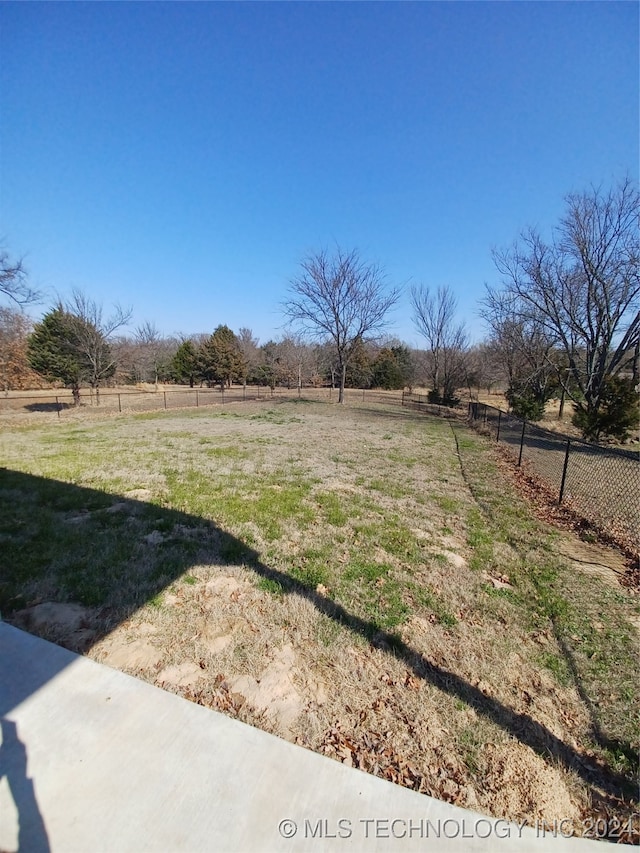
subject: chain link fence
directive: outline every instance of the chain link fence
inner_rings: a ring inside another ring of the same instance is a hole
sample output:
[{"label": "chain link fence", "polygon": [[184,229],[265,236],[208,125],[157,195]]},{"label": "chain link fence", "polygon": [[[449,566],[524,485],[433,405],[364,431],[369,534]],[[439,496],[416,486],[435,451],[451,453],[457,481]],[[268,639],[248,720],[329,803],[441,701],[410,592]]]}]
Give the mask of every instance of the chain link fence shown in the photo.
[{"label": "chain link fence", "polygon": [[638,453],[630,450],[611,448],[586,442],[544,429],[486,404],[473,402],[469,406],[469,418],[475,426],[495,437],[497,441],[506,444],[521,466],[524,459],[531,469],[555,493],[558,504],[565,504],[599,530],[635,550],[640,546],[640,526],[638,522],[640,506],[640,459]]},{"label": "chain link fence", "polygon": [[403,392],[401,402],[402,406],[433,415],[448,418],[454,418],[459,416],[459,410],[449,407],[429,402],[428,396],[418,394],[411,392]]}]

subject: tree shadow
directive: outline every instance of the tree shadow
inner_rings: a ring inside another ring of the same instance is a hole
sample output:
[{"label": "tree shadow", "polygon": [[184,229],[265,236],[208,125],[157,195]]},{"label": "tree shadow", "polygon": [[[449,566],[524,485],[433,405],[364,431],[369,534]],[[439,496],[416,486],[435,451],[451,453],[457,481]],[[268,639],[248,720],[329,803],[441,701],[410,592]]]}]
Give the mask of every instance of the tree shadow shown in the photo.
[{"label": "tree shadow", "polygon": [[564,639],[554,619],[552,618],[553,633],[569,670],[574,685],[589,715],[591,722],[591,735],[594,742],[604,749],[616,754],[622,754],[632,766],[637,763],[639,758],[637,750],[634,750],[630,744],[608,736],[602,727],[596,706],[584,688],[574,655]]},{"label": "tree shadow", "polygon": [[[386,419],[391,421],[425,423],[425,415],[432,415],[443,420],[460,420],[463,416],[461,412],[454,410],[443,410],[442,414],[427,412],[405,405],[401,408],[396,407],[390,408],[394,405],[390,403],[378,404],[373,404],[363,403],[356,400],[354,401],[347,401],[345,404],[347,408],[357,406],[358,411],[365,413],[369,416]],[[386,404],[389,408],[383,408]]]},{"label": "tree shadow", "polygon": [[[419,678],[461,701],[549,761],[559,763],[611,797],[634,798],[634,781],[595,763],[526,713],[519,713],[451,671],[437,665],[395,635],[348,611],[341,603],[319,593],[317,589],[265,564],[254,549],[208,520],[156,504],[0,468],[0,535],[4,548],[5,569],[0,581],[0,607],[7,621],[20,625],[22,607],[46,593],[47,600],[74,601],[96,608],[98,618],[83,635],[88,646],[101,639],[194,566],[203,564],[244,566],[260,578],[277,585],[284,594],[306,599],[323,615],[399,659]],[[5,714],[57,673],[40,671],[36,663],[30,676],[15,680],[10,689],[0,689],[0,714]],[[64,656],[58,658],[61,668],[66,665]]]},{"label": "tree shadow", "polygon": [[52,401],[50,402],[39,402],[26,405],[22,408],[30,412],[59,412],[65,410],[77,408],[77,406],[73,403],[61,401],[59,402]]}]

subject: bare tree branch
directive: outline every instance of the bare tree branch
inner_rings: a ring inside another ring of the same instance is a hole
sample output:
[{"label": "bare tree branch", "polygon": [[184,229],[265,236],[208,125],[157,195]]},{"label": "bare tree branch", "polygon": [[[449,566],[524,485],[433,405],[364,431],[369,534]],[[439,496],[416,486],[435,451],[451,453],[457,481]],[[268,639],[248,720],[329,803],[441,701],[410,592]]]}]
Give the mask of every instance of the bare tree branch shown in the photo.
[{"label": "bare tree branch", "polygon": [[502,307],[490,290],[492,316],[499,319],[506,306],[515,319],[526,325],[535,323],[542,327],[555,347],[562,349],[568,368],[560,373],[559,378],[567,395],[590,412],[597,413],[607,379],[631,363],[640,335],[640,241],[638,227],[640,196],[630,180],[626,179],[616,188],[604,193],[595,188],[588,192],[566,196],[566,212],[555,232],[553,240],[547,245],[534,230],[527,231],[511,249],[494,253],[494,261],[503,278]]},{"label": "bare tree branch", "polygon": [[75,325],[75,346],[78,352],[86,360],[90,385],[98,395],[101,381],[114,373],[116,366],[115,356],[108,344],[109,339],[115,331],[128,324],[132,314],[132,308],[124,309],[117,305],[112,316],[103,318],[103,306],[76,288],[72,293],[72,297],[64,307],[66,312],[79,320]]},{"label": "bare tree branch", "polygon": [[324,250],[305,258],[301,264],[301,272],[290,284],[291,297],[285,305],[285,313],[291,323],[296,325],[300,330],[319,340],[330,340],[335,348],[340,376],[339,402],[343,402],[346,369],[357,343],[384,328],[388,312],[397,302],[401,291],[397,288],[386,289],[384,275],[379,265],[366,263],[355,249],[348,252],[338,248],[332,257]]},{"label": "bare tree branch", "polygon": [[39,302],[42,298],[42,293],[28,285],[27,274],[22,260],[12,261],[7,251],[0,251],[0,292],[16,304],[22,306]]},{"label": "bare tree branch", "polygon": [[432,294],[428,287],[420,285],[411,287],[411,301],[413,308],[413,318],[416,329],[427,340],[430,356],[430,371],[433,393],[439,398],[445,400],[454,400],[456,389],[465,383],[465,367],[468,348],[468,337],[464,323],[458,323],[456,319],[457,299],[448,286],[439,287],[436,294]]}]

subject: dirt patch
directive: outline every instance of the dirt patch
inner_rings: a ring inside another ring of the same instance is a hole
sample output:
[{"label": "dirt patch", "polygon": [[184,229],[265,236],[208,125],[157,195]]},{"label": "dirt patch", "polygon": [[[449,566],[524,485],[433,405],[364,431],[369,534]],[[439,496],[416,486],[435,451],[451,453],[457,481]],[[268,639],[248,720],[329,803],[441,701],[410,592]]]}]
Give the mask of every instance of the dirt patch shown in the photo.
[{"label": "dirt patch", "polygon": [[215,655],[222,652],[234,642],[234,637],[243,630],[247,624],[245,620],[228,618],[213,622],[208,619],[202,620],[199,626],[197,638],[207,652]]},{"label": "dirt patch", "polygon": [[303,707],[302,698],[293,682],[296,660],[296,656],[292,645],[288,644],[278,651],[272,660],[257,679],[244,675],[238,677],[230,681],[231,689],[245,698],[252,707],[271,721],[275,730],[286,737],[290,737],[292,728]]},{"label": "dirt patch", "polygon": [[179,665],[166,667],[159,672],[155,682],[158,686],[165,687],[186,687],[194,685],[205,676],[201,668],[196,663],[186,662]]},{"label": "dirt patch", "polygon": [[74,651],[83,652],[90,646],[96,637],[96,633],[94,629],[95,611],[75,603],[44,602],[24,609],[13,614],[11,620],[13,624],[38,636],[64,646]]},{"label": "dirt patch", "polygon": [[563,773],[556,768],[550,767],[540,756],[524,745],[511,743],[499,745],[488,744],[482,757],[485,764],[486,787],[491,791],[490,807],[511,820],[519,821],[532,816],[552,822],[566,819],[578,823],[580,814],[567,789],[567,783]]},{"label": "dirt patch", "polygon": [[588,543],[573,537],[564,537],[558,544],[558,551],[578,569],[597,576],[611,586],[617,586],[624,577],[627,570],[627,561],[622,554],[601,545]]},{"label": "dirt patch", "polygon": [[205,587],[205,597],[217,596],[226,597],[237,599],[243,592],[249,590],[249,585],[245,582],[238,581],[235,577],[225,576],[220,576],[207,583]]},{"label": "dirt patch", "polygon": [[93,650],[97,660],[112,667],[133,673],[139,670],[149,670],[156,669],[163,660],[165,653],[159,648],[149,641],[141,639],[128,640],[120,635],[113,635],[101,643]]},{"label": "dirt patch", "polygon": [[124,496],[130,500],[140,501],[142,502],[150,500],[152,496],[151,490],[143,488],[139,488],[125,492]]},{"label": "dirt patch", "polygon": [[440,552],[447,560],[450,563],[457,569],[466,568],[467,564],[466,560],[459,554],[448,550],[444,550]]}]

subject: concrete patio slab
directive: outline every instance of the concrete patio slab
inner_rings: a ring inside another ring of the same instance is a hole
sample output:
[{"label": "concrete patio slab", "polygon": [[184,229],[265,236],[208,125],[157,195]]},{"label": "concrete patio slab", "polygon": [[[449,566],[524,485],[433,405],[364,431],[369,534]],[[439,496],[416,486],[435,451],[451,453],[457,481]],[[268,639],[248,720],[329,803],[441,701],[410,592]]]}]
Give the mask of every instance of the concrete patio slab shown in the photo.
[{"label": "concrete patio slab", "polygon": [[0,622],[0,716],[3,736],[0,751],[0,850],[33,853],[156,851],[394,851],[486,851],[498,848],[521,851],[592,851],[597,841],[562,837],[563,827],[531,829],[476,814],[402,788],[306,750],[35,637]]}]

